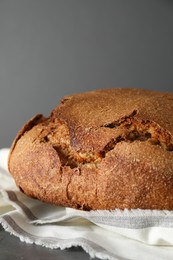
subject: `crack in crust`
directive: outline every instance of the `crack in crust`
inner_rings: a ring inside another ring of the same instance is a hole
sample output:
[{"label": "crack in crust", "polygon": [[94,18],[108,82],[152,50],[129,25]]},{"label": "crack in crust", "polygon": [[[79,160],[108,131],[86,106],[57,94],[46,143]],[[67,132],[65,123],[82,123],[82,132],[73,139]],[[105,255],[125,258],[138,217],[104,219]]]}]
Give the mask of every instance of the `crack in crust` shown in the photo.
[{"label": "crack in crust", "polygon": [[[101,151],[97,152],[85,151],[77,151],[71,146],[71,142],[68,127],[58,119],[51,121],[51,117],[46,124],[47,127],[49,124],[49,130],[44,131],[44,136],[41,141],[50,143],[57,152],[61,162],[61,166],[68,166],[73,169],[74,168],[79,167],[84,164],[96,164],[100,162],[105,157],[108,152],[114,149],[117,143],[122,142],[132,142],[137,141],[144,142],[148,142],[152,145],[159,145],[164,149],[168,151],[173,151],[173,139],[170,133],[155,123],[148,121],[140,120],[135,117],[137,113],[136,110],[130,115],[122,118],[113,122],[101,126],[99,127],[109,128],[113,131],[115,131],[115,137],[110,140]],[[122,134],[116,135],[117,130]],[[44,121],[41,125],[45,125]]]},{"label": "crack in crust", "polygon": [[111,140],[105,147],[102,152],[103,156],[108,152],[113,149],[118,142],[126,141],[124,142],[144,141],[148,141],[153,145],[159,145],[164,149],[168,151],[173,151],[173,139],[170,133],[156,124],[156,123],[148,121],[141,121],[136,119],[132,116],[128,116],[130,117],[125,117],[117,121],[107,124],[101,127],[107,127],[113,129],[120,129],[124,130],[125,134],[124,135],[120,135],[114,139]]}]

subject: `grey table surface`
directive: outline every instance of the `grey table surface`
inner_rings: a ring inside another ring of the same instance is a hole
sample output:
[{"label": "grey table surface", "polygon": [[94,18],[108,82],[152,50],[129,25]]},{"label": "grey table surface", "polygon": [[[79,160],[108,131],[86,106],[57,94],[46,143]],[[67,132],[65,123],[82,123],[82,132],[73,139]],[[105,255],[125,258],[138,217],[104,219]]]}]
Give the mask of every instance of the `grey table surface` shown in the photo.
[{"label": "grey table surface", "polygon": [[[76,260],[80,259],[85,260],[91,259],[89,255],[81,248],[79,247],[75,247],[68,249],[63,250],[57,249],[50,249],[32,244],[28,244],[24,242],[22,242],[16,237],[12,235],[11,235],[3,229],[1,225],[0,226],[0,260],[28,260],[32,259],[45,260],[49,259],[54,260],[54,259],[67,260]],[[97,259],[99,258],[95,258],[93,259]]]}]

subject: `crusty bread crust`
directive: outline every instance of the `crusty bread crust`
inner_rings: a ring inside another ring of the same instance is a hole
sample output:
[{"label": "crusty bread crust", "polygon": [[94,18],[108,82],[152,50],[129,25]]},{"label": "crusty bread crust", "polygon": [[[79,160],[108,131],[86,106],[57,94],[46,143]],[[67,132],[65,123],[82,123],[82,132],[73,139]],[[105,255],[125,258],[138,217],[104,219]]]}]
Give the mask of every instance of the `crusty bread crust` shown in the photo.
[{"label": "crusty bread crust", "polygon": [[12,145],[9,160],[9,169],[20,189],[27,195],[46,202],[85,210],[125,208],[132,209],[138,208],[145,209],[162,209],[173,210],[173,94],[139,89],[125,88],[114,88],[94,91],[68,96],[63,99],[60,105],[53,110],[49,118],[38,115],[29,121],[18,134]]}]

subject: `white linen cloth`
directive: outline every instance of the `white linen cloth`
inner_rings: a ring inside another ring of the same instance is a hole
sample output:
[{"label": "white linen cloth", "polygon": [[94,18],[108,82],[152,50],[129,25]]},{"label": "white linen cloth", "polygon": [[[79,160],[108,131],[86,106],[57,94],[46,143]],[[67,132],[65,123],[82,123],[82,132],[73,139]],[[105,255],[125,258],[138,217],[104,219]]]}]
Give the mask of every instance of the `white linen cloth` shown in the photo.
[{"label": "white linen cloth", "polygon": [[27,243],[33,243],[54,249],[62,249],[69,248],[73,246],[81,246],[92,258],[125,260],[129,259],[134,260],[144,259],[161,260],[165,259],[168,260],[173,260],[173,211],[141,210],[136,210],[90,211],[90,212],[78,210],[46,204],[34,199],[29,198],[19,191],[8,172],[7,165],[7,161],[9,149],[1,149],[0,152],[0,222],[5,230],[18,237],[23,241]]}]

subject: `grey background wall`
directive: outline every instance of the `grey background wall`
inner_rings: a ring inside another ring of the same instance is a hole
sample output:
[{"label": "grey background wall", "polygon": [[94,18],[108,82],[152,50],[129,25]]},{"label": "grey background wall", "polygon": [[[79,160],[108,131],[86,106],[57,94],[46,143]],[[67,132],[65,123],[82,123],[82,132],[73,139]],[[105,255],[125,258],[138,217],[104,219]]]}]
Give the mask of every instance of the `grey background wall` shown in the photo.
[{"label": "grey background wall", "polygon": [[173,91],[173,1],[168,0],[44,0],[0,0],[0,148],[9,146],[20,127],[31,117],[39,112],[48,115],[64,95],[79,92],[100,88],[117,87],[138,87],[157,90]]}]

